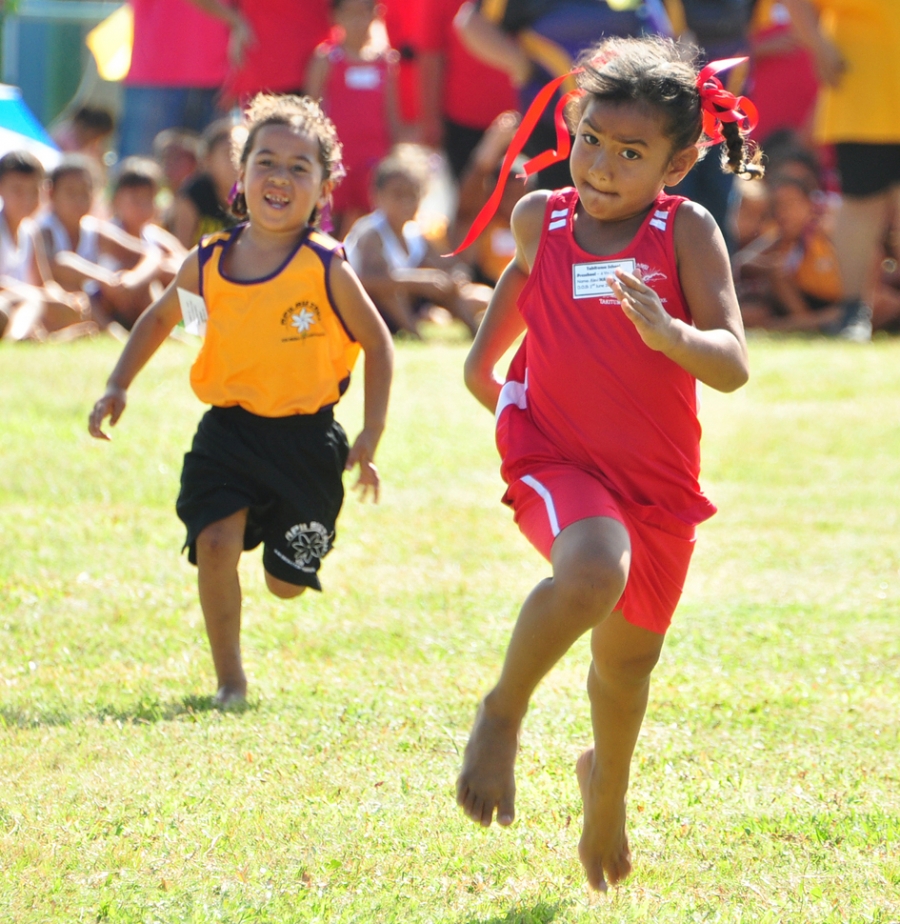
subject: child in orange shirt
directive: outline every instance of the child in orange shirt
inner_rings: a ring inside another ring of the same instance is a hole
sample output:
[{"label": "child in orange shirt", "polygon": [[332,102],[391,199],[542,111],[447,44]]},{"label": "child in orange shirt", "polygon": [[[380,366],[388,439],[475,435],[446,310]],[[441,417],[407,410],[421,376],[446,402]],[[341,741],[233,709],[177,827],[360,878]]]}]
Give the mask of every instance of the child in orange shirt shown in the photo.
[{"label": "child in orange shirt", "polygon": [[[378,498],[379,478],[373,459],[385,422],[392,367],[391,337],[352,269],[342,258],[340,244],[315,229],[340,167],[340,146],[333,126],[315,103],[304,97],[258,95],[247,112],[248,136],[240,155],[238,193],[231,207],[246,222],[205,238],[187,256],[174,281],[140,319],[89,418],[89,431],[95,438],[108,439],[101,427],[106,416],[114,426],[125,409],[127,387],[186,312],[205,319],[206,335],[190,376],[196,396],[212,406],[203,418],[184,462],[177,510],[186,527],[190,561],[197,564],[199,594],[218,681],[217,702],[225,706],[245,700],[247,685],[240,652],[241,592],[237,568],[242,551],[264,544],[265,581],[272,594],[285,599],[299,596],[308,587],[321,590],[317,572],[334,539],[336,518],[343,501],[342,472],[359,464],[361,496]],[[364,426],[351,448],[332,410],[346,389],[360,348],[366,353]]]}]

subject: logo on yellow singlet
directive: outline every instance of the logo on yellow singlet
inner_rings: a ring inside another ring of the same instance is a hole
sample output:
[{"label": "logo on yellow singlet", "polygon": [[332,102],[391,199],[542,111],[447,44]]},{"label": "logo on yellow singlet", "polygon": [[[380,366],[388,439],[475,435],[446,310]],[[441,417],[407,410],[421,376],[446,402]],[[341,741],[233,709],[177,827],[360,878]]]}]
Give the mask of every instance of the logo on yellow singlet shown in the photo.
[{"label": "logo on yellow singlet", "polygon": [[296,303],[284,312],[281,319],[281,325],[286,328],[286,336],[282,337],[282,342],[302,340],[312,337],[326,335],[320,324],[321,318],[320,310],[314,302],[302,301]]}]

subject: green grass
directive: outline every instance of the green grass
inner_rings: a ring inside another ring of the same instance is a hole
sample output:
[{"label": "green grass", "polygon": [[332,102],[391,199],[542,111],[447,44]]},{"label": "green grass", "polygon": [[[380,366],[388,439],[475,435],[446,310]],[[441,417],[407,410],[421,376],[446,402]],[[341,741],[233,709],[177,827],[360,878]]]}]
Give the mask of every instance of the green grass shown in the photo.
[{"label": "green grass", "polygon": [[[248,708],[224,714],[210,706],[214,683],[191,567],[178,555],[184,533],[173,511],[181,460],[202,410],[186,384],[192,348],[167,344],[138,379],[112,445],[90,440],[84,422],[120,347],[108,341],[0,349],[0,922],[370,922],[480,924],[647,922],[900,922],[900,631],[900,342],[883,340],[868,347],[796,339],[751,341],[752,381],[734,396],[703,391],[704,484],[722,511],[701,529],[689,583],[657,671],[635,763],[629,809],[636,868],[631,880],[607,896],[589,896],[576,856],[581,809],[572,763],[591,735],[586,697],[587,645],[579,642],[541,686],[526,721],[519,767],[519,816],[512,829],[482,831],[463,819],[453,803],[453,785],[475,704],[495,675],[519,602],[547,567],[521,538],[503,507],[489,415],[464,393],[460,370],[466,346],[450,337],[432,344],[400,344],[390,424],[380,452],[384,500],[377,508],[347,497],[335,549],[322,571],[326,592],[286,604],[265,593],[258,552],[240,564],[245,596],[244,648],[252,689]],[[360,375],[339,412],[352,437],[361,419]]]}]

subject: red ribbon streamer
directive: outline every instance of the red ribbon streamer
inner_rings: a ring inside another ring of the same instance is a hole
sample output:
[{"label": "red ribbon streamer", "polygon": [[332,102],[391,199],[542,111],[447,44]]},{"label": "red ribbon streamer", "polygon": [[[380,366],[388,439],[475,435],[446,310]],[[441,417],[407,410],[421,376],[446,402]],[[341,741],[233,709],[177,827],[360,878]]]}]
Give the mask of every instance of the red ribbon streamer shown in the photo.
[{"label": "red ribbon streamer", "polygon": [[[487,226],[499,206],[510,170],[550,100],[560,85],[571,77],[572,72],[567,72],[546,84],[539,92],[528,109],[512,139],[503,160],[498,181],[490,197],[476,217],[465,238],[449,256],[455,256],[471,245]],[[557,150],[546,151],[529,160],[523,168],[526,176],[569,156],[570,139],[563,115],[565,104],[572,94],[582,92],[577,90],[565,95],[556,106],[555,118],[557,133]]]},{"label": "red ribbon streamer", "polygon": [[[758,109],[746,96],[737,97],[725,88],[715,75],[748,60],[745,56],[711,62],[701,70],[696,81],[701,103],[703,131],[710,140],[700,144],[707,147],[725,140],[720,127],[722,122],[747,122],[746,130],[752,130],[758,122]],[[541,89],[531,104],[510,143],[500,169],[500,176],[490,197],[474,220],[464,240],[448,256],[456,256],[472,244],[487,226],[499,207],[510,169],[556,90],[571,76],[580,72],[580,67],[552,80]],[[569,100],[584,93],[581,89],[570,91],[559,100],[555,108],[554,119],[557,136],[556,149],[544,151],[529,160],[523,167],[524,175],[528,176],[569,157],[571,140],[564,116],[565,107]],[[598,61],[596,66],[601,66],[606,61]]]}]

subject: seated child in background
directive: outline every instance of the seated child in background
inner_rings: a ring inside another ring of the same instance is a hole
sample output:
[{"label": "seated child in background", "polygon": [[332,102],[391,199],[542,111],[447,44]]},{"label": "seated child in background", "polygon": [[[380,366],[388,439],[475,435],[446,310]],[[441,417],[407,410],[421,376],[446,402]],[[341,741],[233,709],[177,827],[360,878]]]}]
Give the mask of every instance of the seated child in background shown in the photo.
[{"label": "seated child in background", "polygon": [[97,326],[86,320],[89,306],[84,294],[67,294],[53,281],[38,225],[32,217],[39,207],[44,171],[39,161],[27,151],[12,151],[0,158],[0,196],[2,203],[0,214],[0,336],[12,340],[45,339],[46,335],[68,331],[68,337],[95,331]]},{"label": "seated child in background", "polygon": [[[519,123],[518,113],[504,112],[495,119],[473,151],[460,178],[457,212],[452,233],[452,246],[459,244],[468,229],[489,198],[497,182],[505,153]],[[511,167],[502,198],[492,219],[467,252],[475,281],[493,286],[516,252],[516,244],[510,228],[510,220],[514,206],[527,191],[527,182],[521,173],[526,158],[519,157]]]},{"label": "seated child in background", "polygon": [[63,153],[79,153],[89,157],[97,163],[100,170],[105,166],[104,160],[115,125],[112,114],[104,108],[85,106],[81,106],[57,125],[51,133],[54,141]]},{"label": "seated child in background", "polygon": [[91,297],[94,318],[103,328],[114,320],[128,331],[151,300],[150,284],[158,277],[161,261],[160,251],[147,247],[112,223],[89,214],[94,196],[94,175],[91,162],[80,155],[67,155],[50,174],[49,209],[39,219],[53,277],[68,292],[86,291]]},{"label": "seated child in background", "polygon": [[128,157],[119,164],[112,190],[110,205],[113,223],[130,235],[141,240],[144,244],[160,251],[162,260],[158,277],[160,283],[164,286],[173,278],[187,253],[177,238],[158,224],[156,198],[162,186],[162,171],[155,161],[142,157]]},{"label": "seated child in background", "polygon": [[742,262],[738,289],[744,326],[784,331],[814,331],[829,332],[842,318],[840,306],[841,284],[836,254],[832,242],[822,227],[822,212],[817,203],[816,190],[809,181],[790,175],[780,175],[769,184],[775,240],[753,258]]},{"label": "seated child in background", "polygon": [[473,335],[477,327],[478,319],[486,307],[492,290],[486,286],[470,283],[464,274],[444,269],[445,264],[415,220],[424,192],[428,172],[423,158],[414,146],[402,145],[375,167],[372,196],[376,209],[353,224],[345,240],[347,258],[393,333],[403,331],[419,337],[419,322],[432,306],[441,307],[463,322]]},{"label": "seated child in background", "polygon": [[188,179],[200,170],[203,154],[203,141],[197,133],[187,129],[173,128],[160,131],[153,140],[153,158],[161,167],[163,174],[165,187],[174,195]]},{"label": "seated child in background", "polygon": [[318,46],[308,67],[305,88],[308,95],[315,99],[321,98],[322,107],[335,126],[341,142],[345,177],[333,193],[330,217],[335,237],[343,238],[355,220],[369,211],[370,205],[368,196],[372,171],[399,138],[400,124],[397,96],[398,53],[374,40],[373,28],[376,18],[376,0],[331,0],[332,18],[339,30],[340,40],[324,42]]},{"label": "seated child in background", "polygon": [[233,159],[233,150],[241,146],[246,136],[246,130],[232,123],[229,118],[215,121],[203,134],[205,149],[200,171],[188,179],[176,190],[172,208],[169,228],[185,248],[189,249],[197,244],[202,236],[232,227],[237,223],[229,208],[229,198],[239,175]]}]

